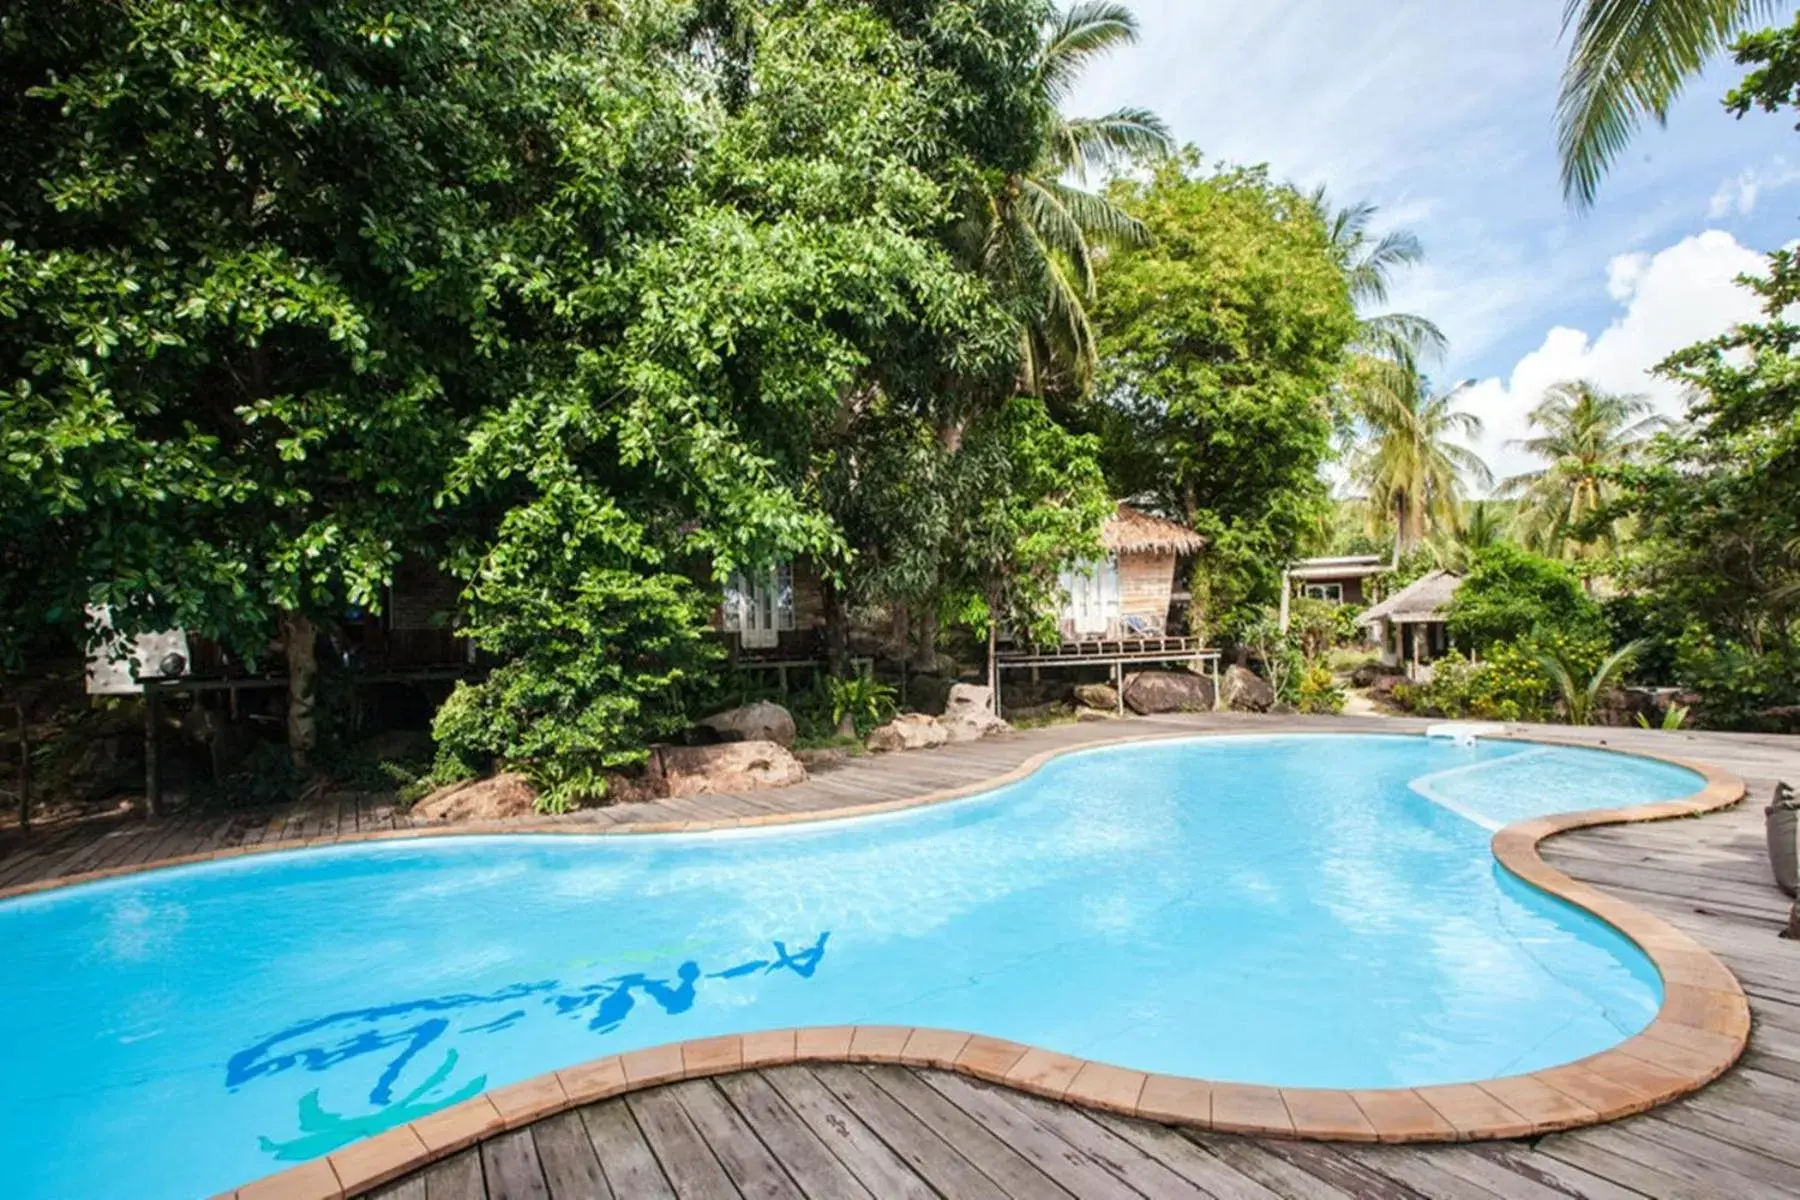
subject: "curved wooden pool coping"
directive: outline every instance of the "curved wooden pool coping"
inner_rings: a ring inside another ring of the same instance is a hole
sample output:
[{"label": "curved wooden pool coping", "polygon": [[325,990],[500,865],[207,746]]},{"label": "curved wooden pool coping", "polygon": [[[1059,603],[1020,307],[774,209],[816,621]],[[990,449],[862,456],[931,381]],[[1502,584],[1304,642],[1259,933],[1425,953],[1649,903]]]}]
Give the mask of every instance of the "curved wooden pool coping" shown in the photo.
[{"label": "curved wooden pool coping", "polygon": [[[1065,1102],[1128,1116],[1230,1133],[1332,1141],[1415,1143],[1517,1138],[1609,1121],[1646,1110],[1701,1088],[1725,1072],[1745,1050],[1750,1030],[1749,1006],[1737,979],[1711,952],[1674,926],[1552,868],[1537,852],[1542,841],[1572,829],[1701,815],[1734,805],[1746,794],[1742,779],[1705,763],[1542,736],[1514,739],[1611,751],[1683,766],[1704,777],[1703,789],[1682,800],[1534,818],[1501,829],[1492,839],[1493,855],[1514,876],[1603,920],[1641,948],[1658,969],[1665,991],[1662,1007],[1647,1029],[1617,1046],[1565,1065],[1521,1075],[1461,1084],[1362,1090],[1283,1088],[1217,1082],[1130,1070],[982,1035],[943,1030],[880,1026],[818,1027],[691,1040],[603,1058],[489,1092],[230,1192],[239,1200],[335,1200],[362,1194],[504,1131],[623,1094],[681,1080],[802,1062],[880,1063],[947,1070]],[[709,821],[643,823],[602,830],[498,824],[350,835],[276,847],[269,850],[420,836],[539,832],[603,836],[729,828],[828,820],[902,810],[976,795],[1024,778],[1061,755],[1134,742],[1244,735],[1184,732],[1130,736],[1039,753],[1002,775],[917,797],[817,811]],[[240,848],[0,890],[0,899],[134,872],[259,852]]]}]

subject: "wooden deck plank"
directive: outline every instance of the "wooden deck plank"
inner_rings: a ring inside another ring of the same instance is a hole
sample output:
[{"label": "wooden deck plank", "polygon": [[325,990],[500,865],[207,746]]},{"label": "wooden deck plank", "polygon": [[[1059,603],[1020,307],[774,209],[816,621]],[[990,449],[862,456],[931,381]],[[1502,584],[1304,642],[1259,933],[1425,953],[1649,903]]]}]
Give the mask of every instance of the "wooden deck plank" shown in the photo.
[{"label": "wooden deck plank", "polygon": [[804,1067],[790,1066],[764,1071],[763,1076],[792,1110],[861,1183],[880,1200],[930,1200],[936,1194],[893,1153],[858,1117],[849,1111]]},{"label": "wooden deck plank", "polygon": [[631,1200],[673,1200],[674,1193],[629,1109],[622,1100],[614,1100],[581,1109],[581,1119],[613,1195]]},{"label": "wooden deck plank", "polygon": [[760,1074],[755,1072],[724,1076],[714,1083],[771,1154],[775,1156],[810,1200],[871,1200],[871,1194],[778,1094]]},{"label": "wooden deck plank", "polygon": [[1172,1200],[1209,1200],[1204,1191],[1160,1161],[1093,1120],[1083,1111],[1029,1095],[1013,1094],[1009,1099],[1086,1158],[1098,1164],[1125,1185],[1145,1195]]},{"label": "wooden deck plank", "polygon": [[1007,1094],[989,1085],[976,1083],[960,1076],[933,1071],[919,1076],[962,1110],[994,1132],[1014,1150],[1083,1200],[1128,1200],[1140,1194],[1079,1153],[1021,1109],[1010,1102]]},{"label": "wooden deck plank", "polygon": [[692,1080],[668,1088],[745,1200],[803,1200],[803,1194],[780,1164],[711,1081]]},{"label": "wooden deck plank", "polygon": [[1217,1200],[1281,1200],[1280,1194],[1234,1169],[1190,1139],[1170,1128],[1107,1114],[1096,1114],[1095,1119],[1119,1136],[1158,1160]]},{"label": "wooden deck plank", "polygon": [[566,1112],[537,1123],[530,1128],[545,1182],[552,1200],[616,1200],[578,1112]]},{"label": "wooden deck plank", "polygon": [[1051,1177],[1028,1161],[994,1133],[923,1081],[912,1071],[887,1068],[863,1068],[868,1077],[1003,1190],[1014,1196],[1066,1197],[1071,1194]]},{"label": "wooden deck plank", "polygon": [[967,1197],[971,1200],[1009,1200],[1005,1192],[914,1115],[854,1068],[840,1065],[820,1065],[811,1073],[858,1117],[921,1178],[941,1195]]},{"label": "wooden deck plank", "polygon": [[510,1131],[481,1144],[481,1159],[489,1200],[549,1200],[549,1191],[539,1164],[537,1148],[529,1127]]},{"label": "wooden deck plank", "polygon": [[[1236,1171],[1288,1200],[1361,1200],[1363,1192],[1341,1188],[1330,1181],[1291,1163],[1273,1152],[1274,1142],[1263,1145],[1249,1139],[1191,1131],[1184,1131],[1188,1137]],[[1380,1181],[1376,1187],[1394,1187],[1390,1181]],[[1416,1194],[1403,1190],[1407,1200],[1416,1200]]]},{"label": "wooden deck plank", "polygon": [[486,1200],[481,1156],[478,1150],[472,1149],[456,1155],[427,1169],[421,1176],[425,1184],[426,1200]]},{"label": "wooden deck plank", "polygon": [[627,1096],[627,1103],[675,1194],[683,1200],[738,1200],[739,1192],[688,1117],[677,1099],[665,1088]]}]

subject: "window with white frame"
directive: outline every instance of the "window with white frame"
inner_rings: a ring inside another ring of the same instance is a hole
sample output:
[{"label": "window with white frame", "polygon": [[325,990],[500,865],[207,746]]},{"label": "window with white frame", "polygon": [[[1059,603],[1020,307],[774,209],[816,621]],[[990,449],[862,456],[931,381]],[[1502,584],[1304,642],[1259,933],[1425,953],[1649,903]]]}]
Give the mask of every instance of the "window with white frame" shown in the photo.
[{"label": "window with white frame", "polygon": [[748,649],[773,648],[778,645],[780,633],[796,629],[794,580],[792,563],[784,561],[761,571],[737,571],[732,573],[726,585],[723,604],[723,628],[725,632],[739,634],[741,645]]},{"label": "window with white frame", "polygon": [[1321,583],[1307,584],[1304,589],[1305,596],[1311,599],[1328,601],[1334,603],[1342,603],[1343,598],[1342,583]]},{"label": "window with white frame", "polygon": [[1114,556],[1103,561],[1073,567],[1063,572],[1060,582],[1067,598],[1065,616],[1070,619],[1076,634],[1106,634],[1112,621],[1119,617],[1121,605],[1121,591],[1118,559]]}]

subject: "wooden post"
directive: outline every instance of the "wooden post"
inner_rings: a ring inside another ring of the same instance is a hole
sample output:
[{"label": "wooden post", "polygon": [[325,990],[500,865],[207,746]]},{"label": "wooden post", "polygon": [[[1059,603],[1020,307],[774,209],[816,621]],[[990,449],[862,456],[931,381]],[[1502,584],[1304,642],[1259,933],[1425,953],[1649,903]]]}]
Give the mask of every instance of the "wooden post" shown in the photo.
[{"label": "wooden post", "polygon": [[21,833],[28,833],[30,826],[31,800],[30,752],[29,735],[24,704],[16,705],[17,719],[17,735],[20,759],[18,779],[19,801],[19,821]]},{"label": "wooden post", "polygon": [[1214,653],[1209,660],[1211,676],[1215,688],[1214,711],[1219,711],[1223,704],[1221,679],[1219,670],[1220,656]]},{"label": "wooden post", "polygon": [[156,681],[146,680],[143,685],[145,712],[145,752],[146,818],[154,818],[161,815],[161,798],[158,753],[160,714],[160,695]]},{"label": "wooden post", "polygon": [[1125,711],[1124,698],[1124,671],[1122,662],[1114,662],[1114,676],[1116,699],[1116,714],[1122,717]]}]

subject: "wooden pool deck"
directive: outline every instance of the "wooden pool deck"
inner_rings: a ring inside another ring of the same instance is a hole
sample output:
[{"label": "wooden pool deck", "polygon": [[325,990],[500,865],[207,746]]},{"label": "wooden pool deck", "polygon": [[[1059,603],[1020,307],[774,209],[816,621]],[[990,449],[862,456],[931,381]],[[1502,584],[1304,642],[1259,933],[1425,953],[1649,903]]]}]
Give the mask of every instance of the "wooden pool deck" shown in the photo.
[{"label": "wooden pool deck", "polygon": [[[1543,732],[1703,761],[1743,776],[1751,798],[1734,810],[1662,824],[1619,826],[1562,834],[1543,849],[1553,865],[1679,927],[1721,957],[1748,992],[1754,1022],[1747,1053],[1727,1075],[1693,1096],[1612,1124],[1524,1140],[1450,1146],[1320,1144],[1190,1131],[1079,1109],[943,1072],[899,1066],[805,1063],[675,1083],[606,1101],[502,1133],[375,1192],[393,1200],[565,1197],[873,1197],[1381,1197],[1566,1198],[1800,1196],[1800,943],[1779,940],[1788,904],[1769,879],[1760,810],[1777,778],[1800,779],[1800,738],[1558,728]],[[853,761],[782,792],[625,806],[539,823],[567,830],[771,817],[923,795],[1006,774],[1043,752],[1121,736],[1234,731],[1406,731],[1419,723],[1355,718],[1256,718],[1198,715],[1057,727],[931,752]],[[97,823],[47,830],[0,848],[0,891],[167,860],[264,846],[318,843],[408,829],[405,815],[354,796],[307,806],[142,824]]]}]

